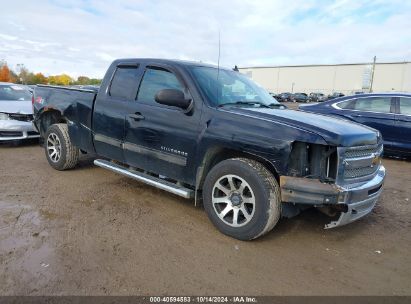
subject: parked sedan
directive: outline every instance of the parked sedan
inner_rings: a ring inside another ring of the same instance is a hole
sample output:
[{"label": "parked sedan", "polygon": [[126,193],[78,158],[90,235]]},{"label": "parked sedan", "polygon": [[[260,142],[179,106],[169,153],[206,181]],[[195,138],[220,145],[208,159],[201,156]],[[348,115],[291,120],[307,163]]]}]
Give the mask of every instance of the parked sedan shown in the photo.
[{"label": "parked sedan", "polygon": [[278,94],[272,93],[274,92],[269,92],[269,93],[274,99],[278,101],[282,101],[280,95]]},{"label": "parked sedan", "polygon": [[287,102],[291,101],[291,99],[292,93],[286,92],[284,93],[282,93],[278,95],[278,99],[277,100],[281,102]]},{"label": "parked sedan", "polygon": [[0,141],[10,141],[31,138],[38,138],[39,134],[34,129],[32,125],[33,116],[32,101],[32,95],[28,89],[24,86],[8,83],[0,83]]},{"label": "parked sedan", "polygon": [[331,100],[320,104],[300,106],[300,110],[331,115],[351,120],[374,128],[381,132],[384,143],[384,150],[386,154],[404,157],[411,157],[411,94],[395,93],[380,94],[363,94],[344,97]]},{"label": "parked sedan", "polygon": [[296,93],[292,95],[291,96],[291,101],[296,102],[302,102],[307,103],[309,102],[309,98],[308,98],[307,94],[303,93]]},{"label": "parked sedan", "polygon": [[327,96],[322,93],[316,92],[317,93],[313,92],[309,94],[309,98],[310,102],[322,102],[326,100],[327,100]]},{"label": "parked sedan", "polygon": [[328,99],[332,99],[340,97],[344,97],[345,95],[343,93],[337,92],[333,92],[333,93],[328,95],[327,99],[330,100]]}]

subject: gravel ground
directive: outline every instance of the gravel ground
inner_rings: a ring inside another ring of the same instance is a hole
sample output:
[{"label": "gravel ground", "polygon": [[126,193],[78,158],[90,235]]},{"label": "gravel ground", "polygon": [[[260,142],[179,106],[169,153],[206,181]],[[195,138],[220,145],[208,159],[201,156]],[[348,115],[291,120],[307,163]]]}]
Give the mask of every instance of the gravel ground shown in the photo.
[{"label": "gravel ground", "polygon": [[362,220],[347,226],[332,230],[322,230],[328,218],[315,210],[309,210],[292,219],[280,221],[277,227],[265,237],[251,242],[241,242],[222,235],[210,223],[203,209],[194,207],[193,201],[183,199],[93,166],[91,160],[84,159],[78,169],[62,172],[53,170],[47,163],[43,150],[35,142],[18,146],[0,145],[0,295],[202,295],[206,294],[221,295],[411,295],[411,162],[397,160],[383,159],[388,172],[384,193],[373,213]]}]

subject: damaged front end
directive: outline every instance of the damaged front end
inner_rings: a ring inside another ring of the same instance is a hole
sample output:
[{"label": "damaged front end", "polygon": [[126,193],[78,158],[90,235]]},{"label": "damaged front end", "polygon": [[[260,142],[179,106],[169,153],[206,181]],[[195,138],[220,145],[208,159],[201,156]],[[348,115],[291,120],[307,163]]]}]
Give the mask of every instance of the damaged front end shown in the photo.
[{"label": "damaged front end", "polygon": [[26,139],[35,138],[39,138],[39,133],[34,129],[32,124],[33,116],[32,114],[10,113],[5,113],[1,112],[0,115],[0,141],[10,141]]},{"label": "damaged front end", "polygon": [[290,157],[290,164],[287,176],[280,176],[281,197],[285,208],[284,216],[289,217],[299,213],[295,210],[301,210],[313,206],[330,216],[338,218],[324,227],[332,228],[344,225],[359,219],[372,211],[381,192],[385,176],[385,168],[381,165],[380,158],[382,151],[382,144],[352,147],[333,147],[295,142]]}]

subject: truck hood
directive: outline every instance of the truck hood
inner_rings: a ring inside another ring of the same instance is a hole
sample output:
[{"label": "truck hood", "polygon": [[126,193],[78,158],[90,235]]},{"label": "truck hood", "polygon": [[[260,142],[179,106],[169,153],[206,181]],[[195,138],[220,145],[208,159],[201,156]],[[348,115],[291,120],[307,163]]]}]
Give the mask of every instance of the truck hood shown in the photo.
[{"label": "truck hood", "polygon": [[379,139],[379,132],[376,130],[360,124],[351,122],[347,120],[332,117],[324,115],[291,110],[259,108],[244,108],[232,107],[227,109],[228,111],[242,115],[252,116],[258,119],[268,120],[273,122],[285,124],[294,127],[317,134],[323,138],[328,144],[338,146],[356,146],[376,144]]},{"label": "truck hood", "polygon": [[19,114],[33,114],[32,106],[31,101],[26,101],[6,100],[0,100],[0,113]]}]

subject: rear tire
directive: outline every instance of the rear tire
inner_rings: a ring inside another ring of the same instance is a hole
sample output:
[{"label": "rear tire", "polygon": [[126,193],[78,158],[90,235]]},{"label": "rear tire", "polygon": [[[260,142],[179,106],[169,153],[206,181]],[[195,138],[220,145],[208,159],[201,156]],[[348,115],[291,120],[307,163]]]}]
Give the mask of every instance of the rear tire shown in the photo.
[{"label": "rear tire", "polygon": [[244,158],[235,158],[223,161],[213,167],[206,177],[203,188],[203,197],[204,207],[209,218],[216,227],[221,232],[227,235],[240,240],[251,240],[263,235],[270,231],[276,224],[280,218],[281,212],[281,199],[279,186],[274,176],[260,163],[256,161]]},{"label": "rear tire", "polygon": [[68,131],[67,125],[62,123],[58,124],[54,124],[49,127],[45,135],[44,144],[46,157],[49,163],[54,169],[59,170],[65,170],[70,169],[76,166],[78,162],[79,156],[79,149],[72,144]]}]

